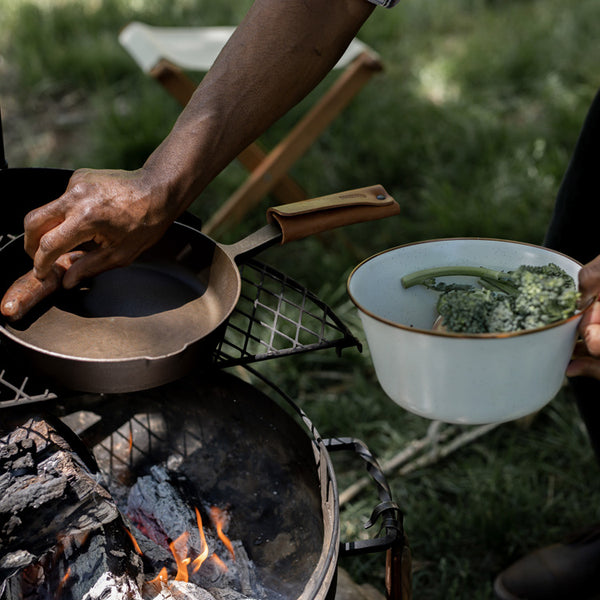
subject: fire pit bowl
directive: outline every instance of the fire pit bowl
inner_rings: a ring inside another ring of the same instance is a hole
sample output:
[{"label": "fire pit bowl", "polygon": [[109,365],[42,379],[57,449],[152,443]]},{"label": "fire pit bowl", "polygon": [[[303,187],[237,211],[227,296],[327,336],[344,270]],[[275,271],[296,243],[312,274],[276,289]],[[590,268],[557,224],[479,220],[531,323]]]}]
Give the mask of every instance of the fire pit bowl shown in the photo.
[{"label": "fire pit bowl", "polygon": [[[400,600],[402,586],[409,585],[410,563],[402,527],[402,513],[393,500],[385,476],[365,444],[353,438],[322,439],[306,414],[278,388],[253,371],[259,387],[219,370],[191,375],[161,387],[129,394],[65,396],[42,412],[35,405],[7,412],[0,426],[0,471],[12,481],[6,495],[13,499],[0,507],[0,520],[14,524],[0,532],[0,586],[3,600],[58,597],[65,600],[88,598],[186,598],[286,600],[332,600],[336,592],[338,557],[385,551],[387,596]],[[340,542],[340,508],[333,465],[328,454],[333,451],[353,452],[364,464],[380,499],[365,527],[380,525],[376,537],[348,542]],[[225,516],[221,523],[229,544],[225,544],[212,514]]]},{"label": "fire pit bowl", "polygon": [[523,264],[534,265],[557,264],[576,280],[581,264],[564,255],[546,248],[518,242],[475,238],[433,240],[405,245],[382,252],[363,261],[349,276],[347,287],[351,300],[357,306],[379,383],[388,396],[406,410],[431,419],[460,424],[478,424],[508,421],[535,412],[554,398],[563,383],[565,370],[572,354],[581,313],[542,328],[512,333],[467,335],[431,330],[436,317],[437,293],[422,286],[404,289],[400,281],[403,276],[425,268],[455,265],[485,266],[501,270],[512,270]]}]

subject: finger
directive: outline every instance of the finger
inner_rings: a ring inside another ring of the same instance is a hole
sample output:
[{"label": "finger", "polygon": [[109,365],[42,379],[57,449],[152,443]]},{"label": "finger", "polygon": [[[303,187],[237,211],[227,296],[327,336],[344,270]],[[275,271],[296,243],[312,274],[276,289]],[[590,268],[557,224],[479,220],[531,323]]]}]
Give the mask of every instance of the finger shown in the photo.
[{"label": "finger", "polygon": [[579,330],[583,335],[588,326],[600,323],[600,302],[596,301],[584,312],[579,326]]},{"label": "finger", "polygon": [[579,290],[581,293],[581,304],[583,305],[600,292],[600,255],[585,265],[580,271],[578,276],[579,282]]},{"label": "finger", "polygon": [[111,249],[98,247],[97,249],[88,252],[71,267],[67,271],[63,280],[63,287],[70,289],[79,284],[82,280],[91,278],[105,271],[125,264],[130,261],[124,258],[122,254]]},{"label": "finger", "polygon": [[583,340],[578,340],[575,345],[572,355],[573,358],[580,357],[586,357],[590,356],[588,351]]},{"label": "finger", "polygon": [[76,247],[93,239],[93,234],[80,225],[80,221],[72,216],[49,231],[40,238],[38,248],[33,258],[34,262],[33,270],[36,277],[43,278],[47,276],[55,262],[63,255],[71,252]]},{"label": "finger", "polygon": [[585,357],[581,358],[577,358],[571,361],[567,367],[566,374],[568,377],[587,376],[600,380],[600,361],[591,357]]},{"label": "finger", "polygon": [[47,277],[40,279],[35,276],[32,270],[21,277],[11,285],[0,302],[0,311],[9,321],[15,321],[20,319],[36,305],[48,296],[60,288],[64,273],[80,258],[82,252],[74,252],[63,256],[55,263]]},{"label": "finger", "polygon": [[[71,176],[65,193],[55,200],[29,212],[24,218],[25,237],[24,235],[25,251],[34,261],[34,271],[36,276],[40,278],[44,277],[48,274],[52,264],[63,254],[72,250],[80,243],[74,241],[70,244],[68,236],[74,231],[78,233],[83,241],[88,241],[80,225],[81,216],[77,218],[69,217],[69,207],[75,203],[83,195],[78,186],[79,181],[84,179],[89,170],[79,169]],[[60,227],[63,234],[61,238],[55,230]]]},{"label": "finger", "polygon": [[600,324],[595,323],[587,325],[583,332],[583,338],[586,347],[590,355],[596,357],[600,357]]},{"label": "finger", "polygon": [[77,251],[72,251],[60,256],[55,263],[54,267],[61,269],[66,272],[77,262],[85,256],[86,252],[79,250],[75,250]]},{"label": "finger", "polygon": [[25,216],[24,223],[24,242],[25,250],[32,259],[39,248],[40,239],[51,230],[61,224],[65,218],[60,199],[43,206],[30,212]]},{"label": "finger", "polygon": [[14,321],[21,319],[31,308],[51,293],[60,287],[60,279],[54,272],[42,280],[38,279],[33,273],[33,271],[30,271],[12,284],[5,294],[0,304],[0,310],[5,317],[9,320]]}]

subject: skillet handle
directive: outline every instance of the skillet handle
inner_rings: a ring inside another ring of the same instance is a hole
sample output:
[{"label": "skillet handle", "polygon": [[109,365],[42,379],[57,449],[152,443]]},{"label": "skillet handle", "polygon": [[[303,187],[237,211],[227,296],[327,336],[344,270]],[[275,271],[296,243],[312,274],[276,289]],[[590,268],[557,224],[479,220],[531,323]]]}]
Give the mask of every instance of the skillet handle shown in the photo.
[{"label": "skillet handle", "polygon": [[281,244],[285,243],[343,226],[382,218],[398,214],[401,210],[398,204],[381,185],[371,186],[268,208],[267,213],[267,219],[269,223],[277,222],[282,232]]}]

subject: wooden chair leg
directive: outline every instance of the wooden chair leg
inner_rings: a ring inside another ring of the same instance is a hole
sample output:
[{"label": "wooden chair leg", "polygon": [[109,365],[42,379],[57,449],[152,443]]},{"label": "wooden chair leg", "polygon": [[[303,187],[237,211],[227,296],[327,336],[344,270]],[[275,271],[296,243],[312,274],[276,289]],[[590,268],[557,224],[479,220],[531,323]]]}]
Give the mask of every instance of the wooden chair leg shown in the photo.
[{"label": "wooden chair leg", "polygon": [[[275,197],[282,203],[290,203],[306,199],[306,193],[302,187],[293,179],[284,173],[278,181],[273,181],[272,192]],[[237,159],[250,173],[254,172],[267,157],[267,153],[258,142],[254,142],[238,155]],[[268,178],[272,175],[267,173],[264,177]]]},{"label": "wooden chair leg", "polygon": [[[186,105],[193,94],[197,86],[195,82],[187,76],[185,72],[169,61],[162,60],[151,70],[150,75],[160,83],[182,106]],[[272,192],[282,203],[295,202],[306,198],[306,194],[300,185],[290,177],[283,173],[277,181],[271,181]],[[268,154],[261,147],[259,143],[254,142],[239,154],[237,158],[244,167],[251,173],[259,166]],[[268,178],[272,176],[267,173],[263,177]]]},{"label": "wooden chair leg", "polygon": [[363,52],[345,70],[321,99],[290,132],[266,157],[252,172],[249,177],[205,225],[204,231],[209,234],[222,230],[226,225],[236,223],[266,195],[273,189],[274,182],[279,180],[306,151],[321,133],[335,118],[374,74],[383,68],[379,58],[368,52]]},{"label": "wooden chair leg", "polygon": [[385,580],[386,600],[412,600],[412,560],[410,548],[406,542],[401,542],[386,551],[386,576]]},{"label": "wooden chair leg", "polygon": [[186,106],[193,94],[197,86],[181,69],[172,63],[163,59],[156,64],[150,72],[150,75],[161,84],[182,107]]}]

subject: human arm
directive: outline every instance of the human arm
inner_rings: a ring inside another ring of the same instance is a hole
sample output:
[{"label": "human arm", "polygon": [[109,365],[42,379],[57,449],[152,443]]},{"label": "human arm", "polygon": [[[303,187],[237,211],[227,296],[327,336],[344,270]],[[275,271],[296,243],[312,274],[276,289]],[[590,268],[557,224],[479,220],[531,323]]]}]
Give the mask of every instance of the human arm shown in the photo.
[{"label": "human arm", "polygon": [[68,270],[62,283],[69,288],[83,278],[115,266],[126,264],[159,239],[171,222],[181,214],[215,176],[244,148],[309,92],[328,73],[375,7],[364,0],[256,0],[209,73],[205,77],[170,133],[139,170],[133,171],[80,170],[75,172],[64,195],[55,201],[30,213],[25,222],[26,250],[34,259],[34,273],[41,278],[45,277],[58,257],[84,242],[94,241],[97,245]]}]

